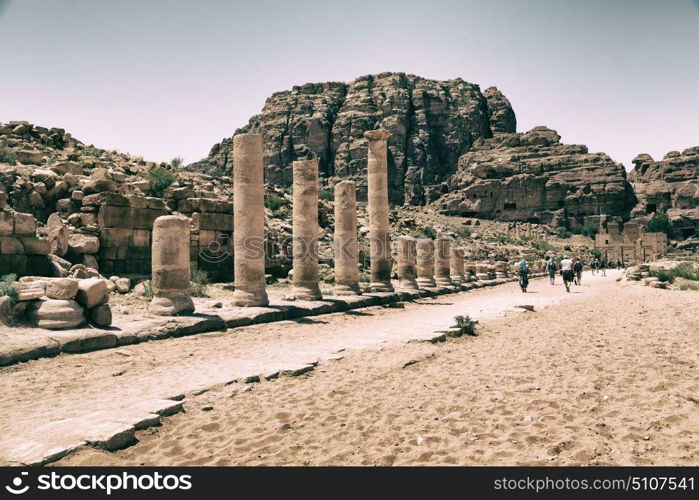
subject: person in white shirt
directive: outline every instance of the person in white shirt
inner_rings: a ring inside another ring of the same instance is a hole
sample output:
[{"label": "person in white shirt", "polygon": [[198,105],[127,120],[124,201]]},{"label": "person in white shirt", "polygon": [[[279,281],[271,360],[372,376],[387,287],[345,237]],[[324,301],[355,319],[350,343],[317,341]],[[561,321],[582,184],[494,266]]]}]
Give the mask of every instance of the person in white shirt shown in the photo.
[{"label": "person in white shirt", "polygon": [[560,262],[561,272],[566,290],[568,292],[570,292],[570,285],[573,280],[573,262],[566,254]]}]

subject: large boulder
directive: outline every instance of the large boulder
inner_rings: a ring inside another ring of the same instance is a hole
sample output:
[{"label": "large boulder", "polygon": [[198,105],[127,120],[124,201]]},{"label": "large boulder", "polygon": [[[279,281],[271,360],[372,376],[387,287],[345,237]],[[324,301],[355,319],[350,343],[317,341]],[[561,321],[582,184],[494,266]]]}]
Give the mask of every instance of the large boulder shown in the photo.
[{"label": "large boulder", "polygon": [[69,252],[76,255],[87,254],[95,254],[99,251],[100,245],[99,238],[95,236],[81,233],[71,233],[68,239]]},{"label": "large boulder", "polygon": [[64,256],[68,253],[69,247],[69,232],[66,226],[59,224],[61,225],[49,226],[48,229],[48,237],[51,247],[51,253],[60,257]]},{"label": "large boulder", "polygon": [[99,168],[94,170],[90,178],[82,187],[81,191],[86,195],[88,195],[103,192],[110,192],[115,190],[115,183],[111,180],[107,170],[102,168]]},{"label": "large boulder", "polygon": [[75,299],[86,309],[90,309],[94,307],[108,302],[108,290],[104,279],[96,278],[80,279],[78,286],[79,289]]},{"label": "large boulder", "polygon": [[96,326],[102,327],[106,327],[111,325],[112,321],[112,312],[109,304],[102,304],[89,310],[88,317],[89,315],[90,322]]},{"label": "large boulder", "polygon": [[75,300],[66,300],[42,298],[32,303],[29,307],[27,313],[28,317],[33,324],[39,328],[56,329],[72,328],[81,325],[85,320],[82,307]]}]

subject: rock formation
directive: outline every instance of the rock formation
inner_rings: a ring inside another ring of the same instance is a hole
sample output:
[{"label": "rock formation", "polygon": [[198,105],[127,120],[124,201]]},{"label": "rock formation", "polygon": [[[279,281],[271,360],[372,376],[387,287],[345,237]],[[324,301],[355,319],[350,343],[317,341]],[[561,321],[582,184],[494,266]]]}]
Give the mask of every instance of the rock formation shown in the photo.
[{"label": "rock formation", "polygon": [[623,166],[603,153],[589,153],[586,146],[561,144],[559,135],[553,130],[543,127],[537,127],[525,133],[504,133],[476,142],[471,150],[460,157],[457,172],[444,184],[435,187],[427,196],[433,204],[448,213],[466,216],[504,220],[530,221],[547,224],[576,226],[590,222],[599,222],[600,215],[612,215],[627,218],[636,201]]},{"label": "rock formation", "polygon": [[634,168],[629,175],[629,179],[632,184],[639,202],[631,215],[640,217],[660,211],[666,211],[669,219],[679,236],[686,238],[696,234],[699,229],[699,145],[680,152],[674,151],[667,153],[661,161],[654,161],[649,154],[640,154],[633,160]]},{"label": "rock formation", "polygon": [[[368,129],[383,128],[392,133],[389,142],[389,192],[392,203],[420,204],[423,200],[423,187],[444,181],[455,170],[459,158],[477,139],[491,137],[493,133],[514,132],[516,124],[514,113],[507,98],[494,87],[483,93],[477,85],[460,80],[436,81],[402,73],[384,73],[361,77],[350,83],[311,83],[273,94],[266,102],[260,114],[251,118],[248,125],[238,130],[234,134],[253,132],[262,134],[265,147],[264,158],[267,181],[285,186],[291,185],[293,161],[311,156],[318,158],[321,177],[351,178],[357,180],[359,186],[365,186],[367,147],[363,135]],[[192,170],[230,172],[232,168],[232,139],[225,139],[213,147],[208,157],[187,167]]]}]

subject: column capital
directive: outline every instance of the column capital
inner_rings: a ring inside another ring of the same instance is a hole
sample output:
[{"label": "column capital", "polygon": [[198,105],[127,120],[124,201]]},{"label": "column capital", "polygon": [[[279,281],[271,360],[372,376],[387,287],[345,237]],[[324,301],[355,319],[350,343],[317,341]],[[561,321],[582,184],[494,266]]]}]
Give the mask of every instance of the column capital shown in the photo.
[{"label": "column capital", "polygon": [[365,131],[364,136],[367,140],[371,141],[388,140],[392,134],[390,132],[384,129],[373,130]]}]

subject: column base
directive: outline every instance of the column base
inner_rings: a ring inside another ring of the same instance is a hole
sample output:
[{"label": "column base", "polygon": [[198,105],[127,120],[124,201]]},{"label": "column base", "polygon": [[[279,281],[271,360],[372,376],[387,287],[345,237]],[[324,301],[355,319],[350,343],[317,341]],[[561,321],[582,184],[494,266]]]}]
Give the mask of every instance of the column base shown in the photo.
[{"label": "column base", "polygon": [[249,291],[236,288],[231,301],[232,306],[245,307],[265,306],[269,305],[269,300],[266,292],[264,289],[256,291]]},{"label": "column base", "polygon": [[370,283],[370,288],[371,292],[393,292],[394,288],[390,282],[391,281],[384,281],[382,282],[374,282]]},{"label": "column base", "polygon": [[452,286],[452,284],[453,284],[451,279],[443,278],[438,278],[434,281],[436,282],[436,286],[441,287],[445,287]]},{"label": "column base", "polygon": [[148,312],[155,315],[162,316],[174,316],[180,314],[194,313],[195,307],[191,297],[184,296],[182,297],[154,297],[149,306]]},{"label": "column base", "polygon": [[402,279],[404,280],[400,280],[398,285],[398,289],[409,290],[416,290],[420,289],[415,279]]},{"label": "column base", "polygon": [[304,300],[308,301],[321,300],[322,298],[322,294],[318,286],[313,287],[305,286],[294,286],[291,292],[287,297],[293,300]]},{"label": "column base", "polygon": [[362,293],[358,283],[350,285],[346,284],[339,284],[334,287],[333,294],[336,296],[359,295]]},{"label": "column base", "polygon": [[435,281],[433,280],[435,279],[425,278],[417,278],[417,283],[419,288],[433,288],[437,286]]}]

